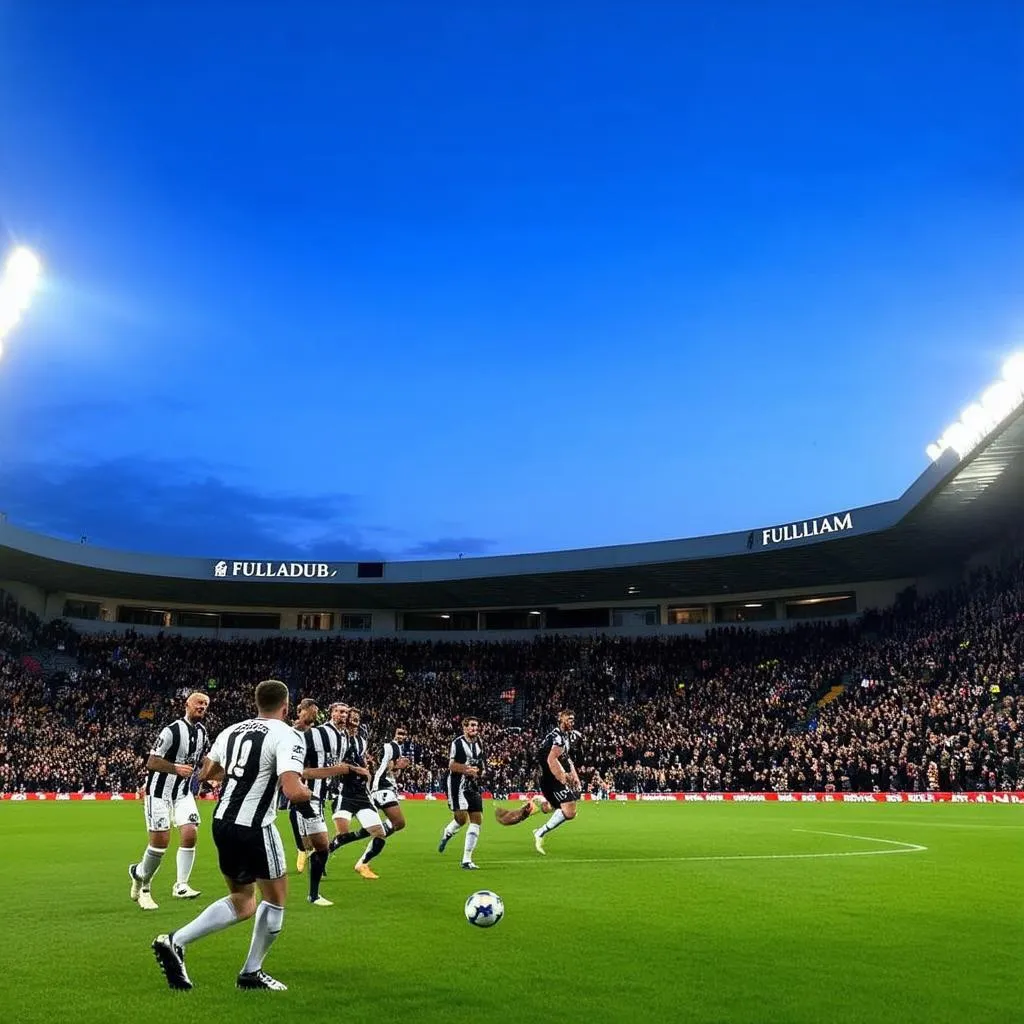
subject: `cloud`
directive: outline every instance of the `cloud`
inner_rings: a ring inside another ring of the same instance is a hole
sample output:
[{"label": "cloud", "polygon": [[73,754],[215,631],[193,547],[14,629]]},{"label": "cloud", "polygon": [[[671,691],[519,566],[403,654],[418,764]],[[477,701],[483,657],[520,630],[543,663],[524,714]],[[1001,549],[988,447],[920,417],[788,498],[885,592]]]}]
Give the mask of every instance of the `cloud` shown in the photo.
[{"label": "cloud", "polygon": [[197,462],[140,456],[114,458],[90,463],[28,461],[0,466],[0,507],[11,523],[38,532],[75,541],[84,535],[92,545],[136,552],[210,558],[292,558],[316,561],[388,560],[395,557],[420,558],[482,554],[495,548],[496,541],[474,536],[445,536],[386,551],[380,540],[406,538],[412,530],[359,521],[362,502],[354,495],[336,492],[309,495],[268,493],[226,481],[212,465]]},{"label": "cloud", "polygon": [[0,466],[0,501],[11,522],[36,531],[77,541],[83,534],[91,544],[125,550],[202,557],[237,557],[241,558],[290,557],[318,560],[385,559],[387,553],[363,539],[363,529],[353,521],[359,510],[354,496],[338,492],[315,495],[269,494],[221,480],[208,467],[169,459],[126,457],[86,464],[30,462]]}]

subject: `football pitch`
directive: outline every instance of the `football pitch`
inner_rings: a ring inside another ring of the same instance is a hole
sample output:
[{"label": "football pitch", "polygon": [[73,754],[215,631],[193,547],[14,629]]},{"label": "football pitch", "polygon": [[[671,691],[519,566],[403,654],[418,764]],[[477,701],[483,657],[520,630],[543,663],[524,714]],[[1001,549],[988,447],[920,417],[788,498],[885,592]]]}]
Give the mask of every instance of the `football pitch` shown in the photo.
[{"label": "football pitch", "polygon": [[[303,1020],[508,1021],[600,1024],[625,1021],[804,1022],[1008,1022],[1024,1019],[1024,815],[1020,807],[997,805],[694,804],[587,803],[576,821],[548,836],[546,858],[532,849],[531,822],[503,829],[488,804],[474,873],[460,871],[461,833],[441,856],[435,846],[448,813],[441,803],[405,802],[409,825],[373,864],[381,879],[367,882],[350,869],[363,845],[347,847],[334,856],[322,891],[336,906],[316,909],[305,902],[306,877],[293,874],[283,932],[265,967],[289,986],[288,993],[236,992],[233,981],[249,947],[249,922],[199,942],[187,951],[193,992],[170,992],[148,949],[152,937],[180,925],[224,892],[209,831],[212,804],[205,803],[193,885],[204,893],[194,902],[172,900],[173,851],[153,881],[159,911],[142,912],[128,898],[127,864],[139,858],[146,840],[140,804],[132,803],[0,803],[0,1007],[4,1022],[124,1022]],[[471,928],[461,910],[468,894],[490,888],[505,900],[505,920],[490,930]],[[283,814],[278,823],[294,870],[291,835]]]}]

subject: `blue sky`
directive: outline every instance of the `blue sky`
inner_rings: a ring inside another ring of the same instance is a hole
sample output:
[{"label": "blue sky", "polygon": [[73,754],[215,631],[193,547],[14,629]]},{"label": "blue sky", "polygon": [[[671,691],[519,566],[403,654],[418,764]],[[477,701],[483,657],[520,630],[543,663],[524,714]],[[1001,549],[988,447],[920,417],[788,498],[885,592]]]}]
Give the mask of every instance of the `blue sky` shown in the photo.
[{"label": "blue sky", "polygon": [[923,448],[987,385],[1024,333],[1024,5],[1008,2],[585,2],[220,2],[0,1],[0,245],[30,243],[47,262],[47,285],[0,361],[0,505],[13,523],[106,546],[213,557],[410,558],[543,550],[691,536],[803,518],[897,496],[927,466]]}]

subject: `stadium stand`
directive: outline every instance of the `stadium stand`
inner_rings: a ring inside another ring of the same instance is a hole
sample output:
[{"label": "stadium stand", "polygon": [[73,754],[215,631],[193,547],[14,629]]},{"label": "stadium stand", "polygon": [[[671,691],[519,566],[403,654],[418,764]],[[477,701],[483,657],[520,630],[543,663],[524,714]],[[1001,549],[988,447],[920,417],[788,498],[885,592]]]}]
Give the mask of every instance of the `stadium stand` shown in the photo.
[{"label": "stadium stand", "polygon": [[448,744],[462,714],[472,711],[484,718],[489,788],[498,795],[534,788],[534,748],[560,705],[575,707],[581,735],[581,775],[592,792],[851,792],[1006,791],[1024,788],[1024,742],[1021,735],[1024,658],[1024,559],[1017,557],[923,601],[908,591],[892,609],[829,625],[809,624],[786,631],[710,630],[705,638],[548,635],[524,642],[409,642],[397,639],[220,641],[167,635],[79,635],[63,620],[44,624],[6,599],[0,614],[0,677],[4,698],[0,724],[0,789],[9,792],[133,792],[140,782],[144,758],[158,725],[180,714],[181,696],[194,688],[210,692],[212,728],[244,716],[254,682],[270,676],[286,680],[295,697],[312,696],[324,707],[339,697],[365,710],[376,744],[401,720],[415,736],[414,765],[405,775],[407,792],[436,792],[443,782]]}]

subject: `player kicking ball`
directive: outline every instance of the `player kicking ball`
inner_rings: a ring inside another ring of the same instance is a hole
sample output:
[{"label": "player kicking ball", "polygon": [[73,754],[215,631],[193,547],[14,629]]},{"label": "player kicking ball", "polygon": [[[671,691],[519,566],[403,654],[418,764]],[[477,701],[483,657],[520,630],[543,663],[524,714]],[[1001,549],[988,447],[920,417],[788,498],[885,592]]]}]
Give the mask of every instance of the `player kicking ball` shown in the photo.
[{"label": "player kicking ball", "polygon": [[536,851],[545,856],[544,839],[549,833],[575,818],[582,788],[577,771],[570,756],[570,746],[575,737],[573,732],[575,720],[574,712],[564,708],[558,715],[558,726],[546,735],[539,751],[541,774],[541,788],[547,807],[555,809],[548,821],[533,833]]}]

